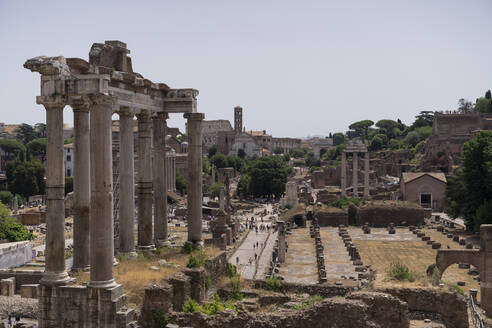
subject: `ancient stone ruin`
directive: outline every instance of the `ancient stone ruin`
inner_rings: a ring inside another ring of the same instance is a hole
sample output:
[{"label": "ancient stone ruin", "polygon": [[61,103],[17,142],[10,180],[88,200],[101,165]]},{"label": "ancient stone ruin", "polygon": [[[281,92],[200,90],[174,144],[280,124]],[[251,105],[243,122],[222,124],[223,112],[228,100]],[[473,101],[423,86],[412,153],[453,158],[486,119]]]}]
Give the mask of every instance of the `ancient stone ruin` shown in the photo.
[{"label": "ancient stone ruin", "polygon": [[[27,60],[23,67],[41,74],[41,93],[35,101],[46,108],[47,141],[46,176],[47,212],[46,265],[40,288],[39,327],[73,326],[112,327],[130,327],[134,311],[121,308],[124,298],[122,287],[113,278],[114,253],[113,236],[113,183],[111,137],[112,113],[118,113],[120,120],[120,216],[119,249],[122,254],[134,255],[136,250],[149,251],[155,248],[155,244],[165,244],[167,240],[167,185],[165,172],[165,141],[166,121],[171,113],[184,113],[188,128],[188,241],[195,243],[202,243],[202,140],[201,123],[205,115],[197,112],[197,89],[173,89],[163,83],[155,83],[134,72],[126,44],[117,40],[92,44],[88,61],[79,58],[49,57],[37,57]],[[69,279],[65,266],[65,245],[64,230],[65,208],[64,201],[63,110],[68,104],[74,111],[75,176],[74,185],[74,258],[73,270],[90,270],[90,281],[87,286],[67,286]],[[138,121],[138,243],[134,244],[134,188],[133,137],[132,122],[135,115]],[[153,201],[155,207],[154,234],[152,210]]]}]

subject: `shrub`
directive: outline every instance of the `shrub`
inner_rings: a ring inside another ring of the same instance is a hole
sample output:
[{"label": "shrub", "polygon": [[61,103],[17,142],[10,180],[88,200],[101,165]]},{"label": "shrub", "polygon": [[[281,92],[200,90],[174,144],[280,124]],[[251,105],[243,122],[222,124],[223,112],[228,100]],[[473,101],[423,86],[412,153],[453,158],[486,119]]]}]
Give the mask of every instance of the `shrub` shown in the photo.
[{"label": "shrub", "polygon": [[197,268],[203,266],[205,262],[205,255],[203,251],[200,251],[195,254],[190,254],[189,256],[189,260],[187,264],[187,267],[190,268]]},{"label": "shrub", "polygon": [[431,279],[431,284],[434,286],[438,286],[441,282],[441,274],[440,270],[436,267],[434,267],[432,272]]},{"label": "shrub", "polygon": [[0,202],[6,205],[6,206],[10,206],[11,203],[13,198],[14,197],[12,193],[8,191],[0,191]]},{"label": "shrub", "polygon": [[187,242],[184,243],[182,247],[182,253],[186,254],[190,254],[194,251],[198,249],[198,246],[197,246],[192,243],[187,241]]},{"label": "shrub", "polygon": [[235,274],[234,276],[230,277],[231,288],[231,292],[229,296],[229,299],[236,300],[241,300],[243,296],[242,297],[241,288],[241,278],[239,274]]},{"label": "shrub", "polygon": [[187,299],[183,305],[182,311],[186,313],[201,312],[208,315],[214,315],[221,311],[225,310],[227,308],[234,310],[236,310],[236,307],[233,301],[225,301],[221,300],[219,296],[216,294],[211,302],[206,302],[202,304],[197,303],[197,302],[190,298]]},{"label": "shrub", "polygon": [[30,232],[21,224],[13,222],[7,222],[0,227],[0,239],[6,239],[11,242],[15,242],[27,240],[32,240],[34,235]]},{"label": "shrub", "polygon": [[293,309],[300,310],[309,307],[315,303],[321,301],[323,298],[321,296],[317,295],[310,297],[299,305],[297,305],[293,306]]},{"label": "shrub", "polygon": [[230,263],[227,263],[226,274],[229,278],[231,278],[235,276],[236,274],[236,267]]},{"label": "shrub", "polygon": [[463,290],[463,288],[462,290],[459,286],[455,285],[453,286],[456,291],[460,294],[464,296],[465,296],[465,294]]},{"label": "shrub", "polygon": [[169,315],[168,317],[167,313],[164,313],[160,310],[154,310],[152,313],[153,326],[157,328],[164,328],[168,325],[169,321]]},{"label": "shrub", "polygon": [[184,303],[182,309],[183,312],[188,313],[199,312],[200,310],[200,304],[198,303],[194,300],[189,297],[188,297],[186,301]]},{"label": "shrub", "polygon": [[273,276],[271,277],[266,279],[266,286],[267,290],[277,291],[281,291],[282,289],[282,281],[275,276]]},{"label": "shrub", "polygon": [[392,262],[388,271],[388,276],[393,279],[400,281],[407,281],[411,282],[415,281],[415,276],[413,272],[411,272],[407,266],[399,261],[395,261],[397,262]]},{"label": "shrub", "polygon": [[210,276],[207,276],[205,280],[205,286],[206,290],[210,289],[211,285],[211,280]]},{"label": "shrub", "polygon": [[340,197],[329,205],[336,207],[343,209],[343,208],[347,208],[349,205],[350,204],[354,204],[357,208],[360,204],[360,202],[358,199],[354,198],[350,198],[344,196]]}]

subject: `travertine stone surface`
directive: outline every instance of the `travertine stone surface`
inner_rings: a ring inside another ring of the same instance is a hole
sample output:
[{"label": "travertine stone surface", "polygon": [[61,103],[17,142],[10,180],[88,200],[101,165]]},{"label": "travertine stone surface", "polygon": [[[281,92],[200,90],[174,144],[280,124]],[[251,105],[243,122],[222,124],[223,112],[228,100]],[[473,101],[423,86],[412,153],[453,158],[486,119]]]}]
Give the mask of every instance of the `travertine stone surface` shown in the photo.
[{"label": "travertine stone surface", "polygon": [[365,152],[364,157],[364,198],[369,198],[369,152]]},{"label": "travertine stone surface", "polygon": [[195,243],[202,243],[202,183],[202,133],[201,124],[204,118],[204,114],[200,113],[187,113],[183,115],[187,119],[188,139],[189,144],[188,153],[188,193],[187,197],[188,203],[188,241]]},{"label": "travertine stone surface", "polygon": [[73,234],[73,262],[72,271],[89,270],[90,235],[89,233],[90,221],[90,196],[91,192],[90,181],[90,142],[89,113],[90,102],[86,96],[70,97],[70,105],[73,109],[74,115],[74,201],[73,210],[74,215]]},{"label": "travertine stone surface", "polygon": [[138,201],[138,248],[145,251],[154,249],[152,227],[152,159],[151,155],[152,137],[152,123],[150,119],[149,111],[143,110],[137,115],[138,121]]},{"label": "travertine stone surface", "polygon": [[119,237],[119,252],[131,256],[136,255],[135,249],[134,228],[135,217],[134,164],[134,147],[133,124],[133,112],[128,108],[121,108],[119,112],[120,124],[120,160],[119,175],[120,179],[119,206],[119,222],[120,226]]},{"label": "travertine stone surface", "polygon": [[354,153],[353,156],[353,195],[354,197],[358,197],[358,153]]},{"label": "travertine stone surface", "polygon": [[91,145],[91,186],[92,192],[91,196],[90,253],[90,280],[89,287],[102,288],[112,287],[116,285],[113,276],[113,263],[114,249],[113,236],[114,232],[113,225],[113,193],[112,186],[113,182],[112,169],[112,140],[111,129],[112,101],[111,97],[100,95],[92,97],[93,105],[91,109],[90,121],[91,129],[90,137]]},{"label": "travertine stone surface", "polygon": [[63,109],[65,106],[65,99],[59,95],[52,97],[38,97],[38,102],[44,105],[46,109],[47,135],[46,150],[46,169],[47,223],[46,246],[46,260],[45,273],[41,283],[47,285],[58,285],[65,284],[69,278],[65,268],[65,259],[64,252],[65,248],[64,223],[65,206],[64,201],[64,181],[65,176],[64,171],[63,148],[64,143],[63,134]]},{"label": "travertine stone surface", "polygon": [[157,244],[162,245],[167,241],[168,232],[167,219],[167,188],[166,165],[166,150],[165,137],[167,133],[166,121],[169,116],[165,113],[158,113],[153,119],[153,139],[154,149],[153,174],[154,208],[154,218],[155,240]]}]

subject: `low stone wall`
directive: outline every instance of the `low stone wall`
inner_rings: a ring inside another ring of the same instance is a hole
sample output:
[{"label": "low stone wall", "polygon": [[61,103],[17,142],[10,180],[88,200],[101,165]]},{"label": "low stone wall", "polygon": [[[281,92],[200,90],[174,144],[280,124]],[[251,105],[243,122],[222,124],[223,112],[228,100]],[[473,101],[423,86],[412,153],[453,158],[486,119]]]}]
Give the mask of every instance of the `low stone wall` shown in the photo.
[{"label": "low stone wall", "polygon": [[375,205],[371,204],[359,208],[356,220],[357,225],[362,225],[367,222],[370,226],[379,227],[385,227],[392,223],[396,225],[413,225],[418,226],[424,224],[424,210],[415,206],[407,206],[404,204],[400,204],[388,203],[388,205],[380,204]]},{"label": "low stone wall", "polygon": [[457,293],[433,289],[415,288],[386,288],[377,290],[380,292],[390,294],[407,303],[409,311],[414,311],[432,313],[438,313],[448,328],[468,328],[468,316],[466,299],[461,295]]},{"label": "low stone wall", "polygon": [[212,281],[217,281],[226,273],[228,261],[227,263],[227,257],[226,252],[220,252],[218,255],[211,259],[207,259],[205,263],[205,266]]},{"label": "low stone wall", "polygon": [[[328,285],[322,284],[306,284],[294,283],[282,282],[282,292],[287,293],[307,294],[312,295],[318,295],[326,298],[338,296],[345,296],[350,292],[355,290],[355,287],[339,286]],[[261,289],[267,289],[267,285],[266,281],[262,280],[254,280],[254,288]]]},{"label": "low stone wall", "polygon": [[320,227],[326,227],[330,226],[332,227],[336,227],[340,225],[344,225],[347,226],[348,224],[348,217],[347,213],[335,213],[321,212],[317,212],[314,216],[318,219],[318,223]]},{"label": "low stone wall", "polygon": [[20,214],[20,215],[17,220],[18,222],[24,225],[38,225],[46,222],[46,212],[42,211],[44,212],[34,212],[24,213]]},{"label": "low stone wall", "polygon": [[32,284],[38,284],[41,279],[43,275],[43,271],[39,271],[27,270],[23,271],[7,270],[0,270],[0,279],[4,279],[12,277],[15,277],[15,283],[16,281],[15,287],[16,293],[20,293],[21,285]]},{"label": "low stone wall", "polygon": [[285,309],[281,311],[256,313],[241,311],[237,313],[230,311],[225,311],[212,317],[198,312],[192,313],[170,313],[170,319],[178,325],[174,327],[198,327],[202,328],[229,327],[269,328],[274,327],[297,328],[378,328],[409,328],[408,312],[406,304],[397,298],[386,294],[365,292],[361,292],[346,298],[339,297],[326,299],[307,308],[299,310],[291,310]]},{"label": "low stone wall", "polygon": [[20,266],[32,260],[32,244],[28,241],[24,241],[20,242],[16,242],[12,243],[0,244],[0,270],[2,270]]}]

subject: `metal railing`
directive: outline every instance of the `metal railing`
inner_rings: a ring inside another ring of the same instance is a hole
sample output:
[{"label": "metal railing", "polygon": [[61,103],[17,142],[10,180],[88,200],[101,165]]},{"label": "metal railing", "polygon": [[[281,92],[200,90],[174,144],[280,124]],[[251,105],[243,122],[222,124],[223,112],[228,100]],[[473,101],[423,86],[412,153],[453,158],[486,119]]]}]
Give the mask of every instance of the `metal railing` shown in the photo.
[{"label": "metal railing", "polygon": [[469,297],[469,303],[472,320],[473,326],[475,328],[485,328],[484,322],[483,322],[482,318],[477,310],[477,306],[475,305],[475,301],[473,296],[471,294]]}]

